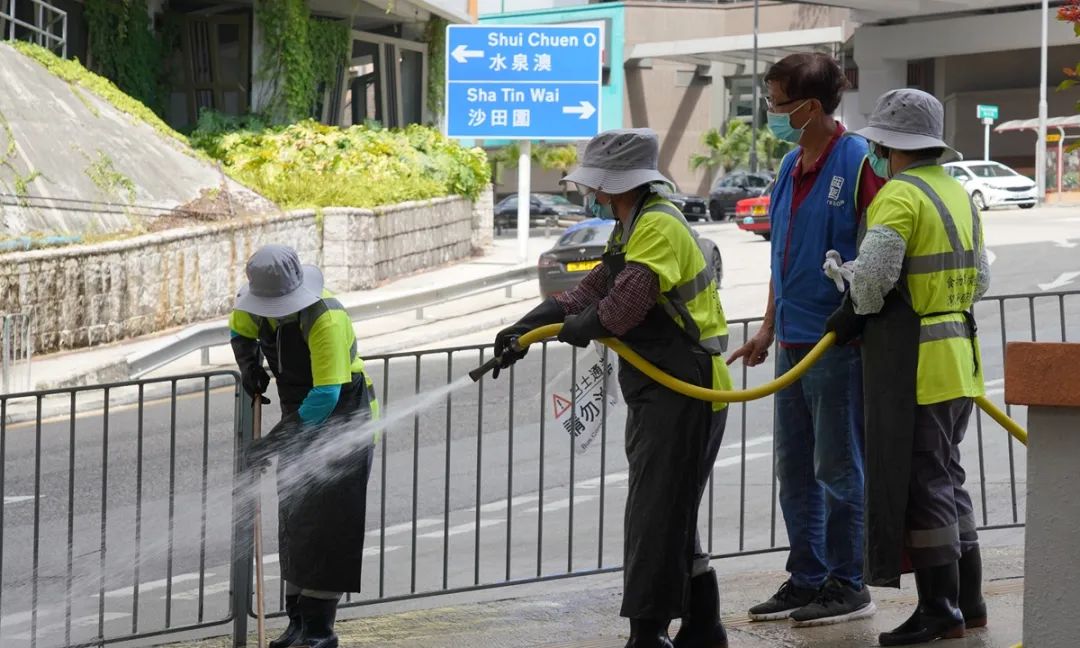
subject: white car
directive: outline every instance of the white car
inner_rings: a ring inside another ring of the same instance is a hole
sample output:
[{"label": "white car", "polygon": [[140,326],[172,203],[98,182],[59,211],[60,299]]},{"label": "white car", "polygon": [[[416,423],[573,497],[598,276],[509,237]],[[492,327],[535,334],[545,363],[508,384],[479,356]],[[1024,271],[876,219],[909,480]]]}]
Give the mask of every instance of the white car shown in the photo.
[{"label": "white car", "polygon": [[1036,185],[1031,179],[998,162],[990,161],[958,161],[943,165],[950,175],[962,183],[978,209],[983,211],[992,207],[1006,205],[1016,205],[1025,209],[1033,207],[1037,200]]}]

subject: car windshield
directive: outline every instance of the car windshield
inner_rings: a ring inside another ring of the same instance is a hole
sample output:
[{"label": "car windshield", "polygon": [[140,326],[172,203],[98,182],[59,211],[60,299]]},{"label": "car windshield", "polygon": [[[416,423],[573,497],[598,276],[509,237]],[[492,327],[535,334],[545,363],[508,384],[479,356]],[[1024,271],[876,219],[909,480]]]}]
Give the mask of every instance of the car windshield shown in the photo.
[{"label": "car windshield", "polygon": [[968,168],[975,176],[983,178],[1010,177],[1019,175],[1018,173],[1003,165],[995,164],[984,164],[980,165],[973,165]]},{"label": "car windshield", "polygon": [[593,245],[605,243],[610,236],[616,221],[608,221],[602,224],[598,224],[582,227],[565,233],[560,239],[558,243],[559,246],[587,245]]}]

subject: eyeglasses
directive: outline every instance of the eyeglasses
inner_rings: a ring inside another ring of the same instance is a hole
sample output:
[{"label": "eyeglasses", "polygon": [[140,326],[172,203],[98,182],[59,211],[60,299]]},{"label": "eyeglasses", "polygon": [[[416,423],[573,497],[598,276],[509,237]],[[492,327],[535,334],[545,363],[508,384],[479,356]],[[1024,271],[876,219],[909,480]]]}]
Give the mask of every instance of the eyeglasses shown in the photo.
[{"label": "eyeglasses", "polygon": [[774,111],[774,109],[793,104],[805,100],[801,98],[791,99],[787,101],[782,102],[774,104],[768,97],[765,97],[766,104],[769,111]]}]

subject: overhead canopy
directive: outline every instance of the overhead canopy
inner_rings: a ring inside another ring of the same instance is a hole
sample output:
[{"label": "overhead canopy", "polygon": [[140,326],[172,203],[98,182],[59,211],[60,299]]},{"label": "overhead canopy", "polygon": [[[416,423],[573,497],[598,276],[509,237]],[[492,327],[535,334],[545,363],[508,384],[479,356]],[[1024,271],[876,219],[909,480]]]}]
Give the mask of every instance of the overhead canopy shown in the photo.
[{"label": "overhead canopy", "polygon": [[921,17],[1030,5],[1031,0],[894,0],[890,1],[880,0],[799,0],[804,4],[817,4],[851,9],[856,12],[855,19],[864,22],[872,22],[878,20]]},{"label": "overhead canopy", "polygon": [[[700,65],[708,65],[716,62],[731,63],[739,65],[746,64],[753,57],[753,34],[743,34],[705,38],[639,43],[632,46],[626,56],[626,63],[638,62],[648,59],[665,59]],[[758,58],[765,63],[773,63],[792,53],[814,50],[830,52],[845,41],[844,28],[838,26],[793,31],[760,33],[758,39]]]},{"label": "overhead canopy", "polygon": [[[994,128],[995,132],[1001,132],[1031,130],[1037,131],[1039,127],[1039,118],[1032,118],[1034,119],[1014,120],[1004,122]],[[1048,128],[1059,128],[1063,129],[1080,128],[1080,115],[1074,115],[1065,117],[1057,117],[1048,119],[1046,123]]]}]

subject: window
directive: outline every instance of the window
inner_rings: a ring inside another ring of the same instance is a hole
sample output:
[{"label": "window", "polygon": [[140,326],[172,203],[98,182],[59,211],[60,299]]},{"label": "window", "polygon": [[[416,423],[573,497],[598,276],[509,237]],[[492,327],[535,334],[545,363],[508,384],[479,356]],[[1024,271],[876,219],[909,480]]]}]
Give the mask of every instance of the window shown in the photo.
[{"label": "window", "polygon": [[717,184],[718,187],[734,188],[743,186],[746,182],[746,174],[742,173],[734,173],[724,176]]},{"label": "window", "polygon": [[748,185],[753,188],[763,188],[767,186],[771,179],[765,176],[755,175],[749,175],[748,178]]},{"label": "window", "polygon": [[969,169],[975,176],[985,178],[1008,177],[1019,175],[1011,169],[1002,165],[994,164],[985,164],[981,165],[972,165]]},{"label": "window", "polygon": [[426,86],[428,58],[425,44],[377,34],[353,31],[352,59],[346,74],[347,78],[340,100],[345,109],[341,111],[340,125],[346,126],[370,120],[377,121],[387,127],[401,127],[414,123],[423,123],[426,116]]},{"label": "window", "polygon": [[580,228],[566,233],[560,240],[558,244],[561,246],[594,244],[605,242],[609,239],[615,224],[613,220],[600,225]]},{"label": "window", "polygon": [[167,66],[170,76],[170,92],[166,115],[169,124],[180,128],[195,123],[201,110],[206,108],[233,115],[239,115],[249,111],[249,72],[250,30],[249,15],[200,16],[180,14],[178,18],[179,28],[179,49],[171,54]]}]

